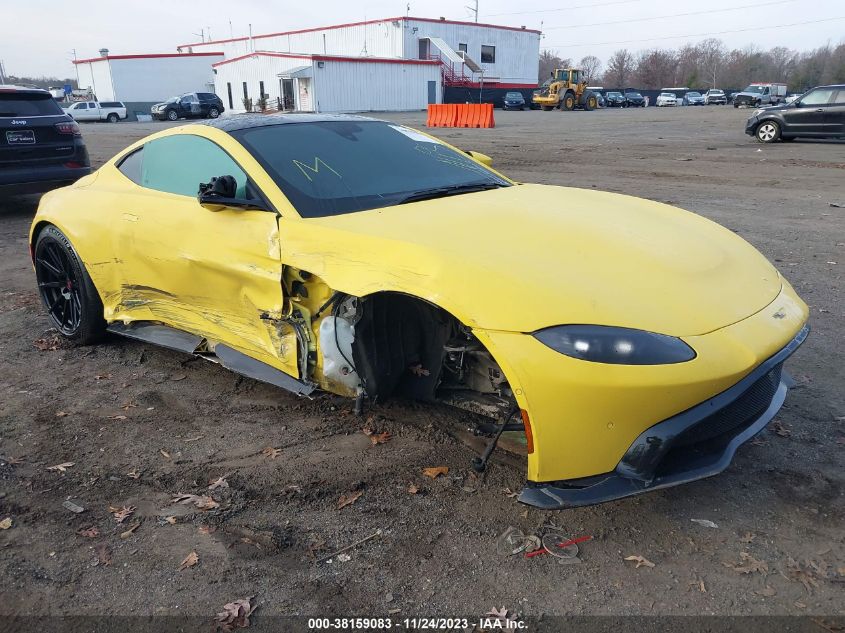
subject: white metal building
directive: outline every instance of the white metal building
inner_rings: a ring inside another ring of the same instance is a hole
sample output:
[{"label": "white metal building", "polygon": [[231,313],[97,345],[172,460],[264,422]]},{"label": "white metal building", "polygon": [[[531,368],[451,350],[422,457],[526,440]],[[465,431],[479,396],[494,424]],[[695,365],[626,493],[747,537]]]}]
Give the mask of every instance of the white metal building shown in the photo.
[{"label": "white metal building", "polygon": [[439,103],[442,97],[440,64],[436,61],[293,54],[270,52],[257,52],[215,63],[215,92],[223,99],[224,107],[234,112],[244,111],[244,99],[249,98],[254,104],[263,93],[270,107],[298,111],[337,112],[424,110],[427,103]]},{"label": "white metal building", "polygon": [[268,52],[349,57],[368,57],[425,60],[435,58],[444,64],[444,76],[450,73],[470,84],[483,80],[484,84],[504,88],[529,88],[537,86],[540,32],[522,27],[503,26],[429,18],[399,17],[354,23],[181,45],[176,49],[184,54],[211,50],[222,51],[228,60],[257,52]]},{"label": "white metal building", "polygon": [[144,55],[108,55],[108,51],[104,50],[104,55],[100,57],[75,61],[79,76],[79,87],[83,89],[90,88],[99,101],[148,102],[161,101],[169,97],[195,91],[207,92],[212,90],[214,83],[212,64],[224,59],[223,52],[207,50],[190,53],[148,54]]}]

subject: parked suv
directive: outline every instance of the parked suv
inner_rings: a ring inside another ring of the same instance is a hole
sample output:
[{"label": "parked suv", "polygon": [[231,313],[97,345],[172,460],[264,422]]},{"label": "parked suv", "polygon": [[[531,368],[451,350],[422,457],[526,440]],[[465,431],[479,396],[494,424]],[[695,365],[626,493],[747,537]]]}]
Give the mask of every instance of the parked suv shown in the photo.
[{"label": "parked suv", "polygon": [[779,140],[790,141],[797,137],[845,137],[845,84],[819,86],[812,89],[791,103],[755,110],[747,121],[745,130],[747,134],[755,136],[759,142],[770,143]]},{"label": "parked suv", "polygon": [[704,96],[704,100],[706,105],[716,104],[721,105],[727,105],[727,98],[723,90],[715,89],[711,89],[706,92]]},{"label": "parked suv", "polygon": [[222,100],[216,95],[212,93],[193,92],[184,94],[178,97],[172,97],[165,102],[156,104],[151,107],[151,114],[154,119],[175,121],[181,118],[216,118],[225,111]]},{"label": "parked suv", "polygon": [[507,92],[504,97],[503,102],[503,110],[514,109],[524,110],[526,103],[523,95],[519,92]]},{"label": "parked suv", "polygon": [[605,99],[607,107],[624,107],[626,102],[624,95],[620,92],[616,91],[610,91],[605,93]]},{"label": "parked suv", "polygon": [[78,124],[66,114],[47,90],[0,85],[0,195],[38,193],[69,184],[81,177],[91,173],[90,161]]}]

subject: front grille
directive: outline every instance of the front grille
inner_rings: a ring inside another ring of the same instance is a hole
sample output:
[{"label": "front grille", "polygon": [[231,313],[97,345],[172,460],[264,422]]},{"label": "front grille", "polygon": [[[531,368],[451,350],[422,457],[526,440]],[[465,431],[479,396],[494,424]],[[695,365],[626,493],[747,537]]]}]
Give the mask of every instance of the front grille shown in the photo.
[{"label": "front grille", "polygon": [[780,363],[756,381],[735,400],[718,411],[703,419],[680,435],[673,444],[673,448],[688,446],[728,435],[732,437],[754,422],[769,406],[780,384],[783,363]]}]

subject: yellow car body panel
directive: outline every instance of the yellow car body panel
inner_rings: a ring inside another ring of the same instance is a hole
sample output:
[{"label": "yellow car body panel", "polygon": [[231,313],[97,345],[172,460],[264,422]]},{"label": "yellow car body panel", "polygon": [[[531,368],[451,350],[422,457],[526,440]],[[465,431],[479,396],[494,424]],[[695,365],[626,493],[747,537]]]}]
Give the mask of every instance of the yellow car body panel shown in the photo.
[{"label": "yellow car body panel", "polygon": [[[403,293],[431,302],[469,327],[502,368],[519,404],[530,420],[535,450],[528,455],[528,480],[540,482],[574,479],[612,471],[634,439],[647,428],[724,391],[789,342],[806,322],[809,310],[763,255],[734,233],[695,214],[652,201],[597,191],[527,184],[322,218],[302,219],[260,165],[232,136],[214,127],[194,125],[166,130],[139,142],[75,185],[44,195],[32,231],[47,223],[57,226],[72,242],[99,292],[108,322],[158,321],[227,345],[299,379],[296,333],[282,321],[293,309],[280,284],[285,275],[307,270],[325,285],[301,308],[311,314],[334,290],[361,298],[380,292]],[[116,161],[151,138],[187,133],[201,135],[219,144],[237,161],[278,211],[207,210],[191,198],[143,189],[116,170]],[[692,361],[669,365],[630,366],[586,362],[556,352],[530,335],[538,329],[565,324],[588,324],[631,328],[683,338],[698,354]],[[322,356],[318,349],[314,380],[325,388],[350,396],[348,390],[322,380]],[[312,322],[312,348],[321,322]]]}]

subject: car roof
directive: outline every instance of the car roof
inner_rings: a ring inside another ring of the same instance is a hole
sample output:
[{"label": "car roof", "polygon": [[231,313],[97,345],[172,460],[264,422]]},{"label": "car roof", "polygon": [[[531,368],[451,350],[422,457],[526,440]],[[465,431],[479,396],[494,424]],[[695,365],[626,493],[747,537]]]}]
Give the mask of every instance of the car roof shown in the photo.
[{"label": "car roof", "polygon": [[22,86],[10,84],[0,84],[0,92],[22,92],[36,94],[51,94],[46,90],[41,88],[33,87]]},{"label": "car roof", "polygon": [[214,127],[226,132],[230,132],[244,129],[289,124],[338,121],[380,121],[382,120],[357,115],[341,114],[273,114],[269,115],[259,114],[240,114],[227,117],[201,121],[195,124]]}]

